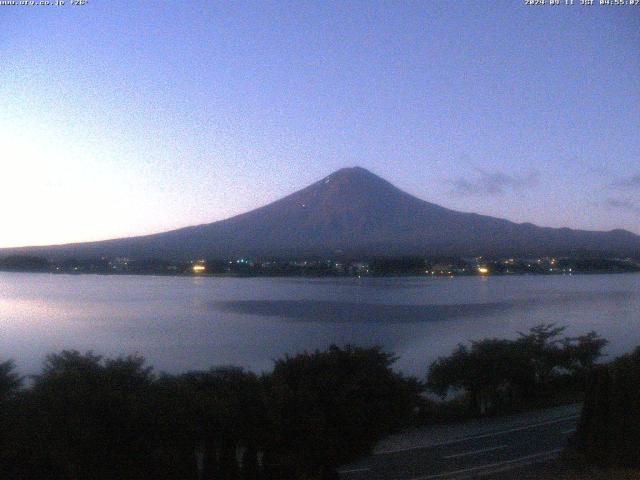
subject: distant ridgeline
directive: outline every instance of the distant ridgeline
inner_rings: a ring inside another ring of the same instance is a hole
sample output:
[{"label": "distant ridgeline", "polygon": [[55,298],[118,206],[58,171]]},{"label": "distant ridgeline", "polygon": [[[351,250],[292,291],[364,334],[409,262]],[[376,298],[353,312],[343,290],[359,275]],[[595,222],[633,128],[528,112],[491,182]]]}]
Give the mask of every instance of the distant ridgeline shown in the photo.
[{"label": "distant ridgeline", "polygon": [[413,257],[319,258],[291,258],[257,259],[242,258],[197,260],[179,262],[161,259],[108,258],[51,260],[38,256],[14,255],[0,258],[0,271],[69,273],[124,274],[275,276],[447,276],[537,274],[610,273],[640,272],[640,260],[632,258],[582,257],[499,258]]}]

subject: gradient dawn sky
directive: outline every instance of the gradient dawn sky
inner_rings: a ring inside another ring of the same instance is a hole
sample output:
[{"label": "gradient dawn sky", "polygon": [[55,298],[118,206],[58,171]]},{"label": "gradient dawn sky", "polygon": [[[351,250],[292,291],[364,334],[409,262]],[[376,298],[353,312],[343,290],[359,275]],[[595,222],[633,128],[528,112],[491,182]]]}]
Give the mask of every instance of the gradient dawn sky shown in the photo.
[{"label": "gradient dawn sky", "polygon": [[223,219],[278,199],[346,166],[361,165],[420,198],[452,208],[548,226],[599,229],[624,228],[640,234],[640,6],[589,6],[526,6],[523,1],[349,1],[329,2],[125,1],[89,0],[86,6],[74,6],[67,0],[65,6],[0,6],[0,247],[93,240],[142,234]]}]

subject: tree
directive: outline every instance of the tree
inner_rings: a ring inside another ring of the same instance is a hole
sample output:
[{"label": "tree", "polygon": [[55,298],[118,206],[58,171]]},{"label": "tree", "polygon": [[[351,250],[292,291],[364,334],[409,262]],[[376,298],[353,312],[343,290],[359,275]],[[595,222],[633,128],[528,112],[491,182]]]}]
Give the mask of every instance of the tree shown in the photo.
[{"label": "tree", "polygon": [[0,406],[15,396],[19,389],[22,383],[22,379],[15,371],[15,365],[12,360],[8,360],[0,363]]},{"label": "tree", "polygon": [[560,345],[562,340],[558,338],[564,331],[566,327],[556,327],[554,323],[549,324],[540,324],[530,329],[528,333],[517,332],[520,337],[516,342],[517,347],[521,349],[527,357],[532,370],[532,384],[529,385],[531,396],[537,396],[546,394],[555,369],[563,365],[565,357],[564,353]]},{"label": "tree", "polygon": [[576,374],[581,374],[593,368],[597,360],[602,357],[602,351],[609,341],[601,337],[593,330],[584,335],[576,337],[563,339],[562,344],[565,352],[566,366]]},{"label": "tree", "polygon": [[27,461],[25,467],[32,478],[129,479],[153,478],[156,452],[153,445],[154,412],[150,403],[153,375],[141,357],[129,357],[106,361],[90,352],[83,354],[76,351],[65,351],[47,357],[41,374],[34,377],[33,386],[25,399],[25,406],[33,417],[25,430],[25,444],[31,447],[22,453]]},{"label": "tree", "polygon": [[441,357],[430,366],[427,382],[428,387],[444,399],[452,389],[464,390],[468,398],[470,406],[475,412],[482,415],[498,408],[502,405],[509,403],[520,394],[519,388],[530,374],[527,365],[527,358],[512,341],[493,339],[472,342],[470,349],[463,345],[459,345],[449,357]]},{"label": "tree", "polygon": [[638,446],[640,442],[640,346],[633,353],[620,357],[610,364],[597,366],[589,372],[589,383],[583,408],[577,431],[577,445],[589,462],[635,467],[640,467],[640,459],[638,455]]},{"label": "tree", "polygon": [[579,384],[586,371],[593,367],[607,342],[594,332],[574,338],[558,338],[566,327],[557,327],[553,324],[541,324],[530,329],[528,333],[520,333],[516,340],[487,339],[471,342],[471,348],[461,344],[447,357],[441,357],[430,366],[427,382],[428,387],[444,399],[451,390],[462,390],[468,398],[470,408],[477,414],[483,414],[512,406],[519,401],[530,401],[551,397],[559,385],[566,386],[567,371],[572,384],[571,388],[578,389],[583,388]]},{"label": "tree", "polygon": [[24,255],[16,255],[12,256],[8,256],[0,259],[0,270],[19,271],[31,271],[36,272],[43,271],[47,271],[50,267],[49,263],[46,259],[39,257]]},{"label": "tree", "polygon": [[263,384],[256,375],[235,367],[221,367],[203,371],[195,371],[176,376],[163,376],[158,383],[161,406],[159,419],[164,429],[160,436],[165,440],[164,450],[175,456],[171,463],[183,465],[174,475],[189,478],[199,470],[203,478],[221,478],[225,479],[246,478],[256,478],[258,468],[257,455],[267,442],[267,417],[264,404]]},{"label": "tree", "polygon": [[377,347],[366,349],[348,346],[341,348],[334,345],[327,350],[301,354],[276,361],[273,372],[267,380],[269,388],[268,408],[276,437],[271,450],[267,452],[272,461],[289,469],[290,478],[323,479],[334,478],[336,467],[369,452],[380,439],[405,424],[414,412],[421,388],[415,379],[404,377],[390,369],[396,358]]},{"label": "tree", "polygon": [[12,360],[0,362],[0,477],[6,476],[8,465],[13,462],[15,454],[12,444],[15,440],[14,435],[15,426],[14,421],[16,410],[15,400],[23,380],[15,371],[15,366]]}]

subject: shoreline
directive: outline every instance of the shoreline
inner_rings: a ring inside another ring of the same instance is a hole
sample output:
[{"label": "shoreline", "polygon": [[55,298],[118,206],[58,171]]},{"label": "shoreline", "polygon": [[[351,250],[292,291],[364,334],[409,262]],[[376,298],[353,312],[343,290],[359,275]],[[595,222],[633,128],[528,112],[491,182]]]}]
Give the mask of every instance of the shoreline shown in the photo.
[{"label": "shoreline", "polygon": [[640,270],[615,271],[605,270],[599,270],[580,272],[561,272],[541,273],[529,272],[515,273],[471,274],[431,275],[394,274],[382,275],[367,274],[365,275],[329,274],[318,275],[284,274],[264,275],[231,273],[204,273],[200,274],[182,273],[138,272],[115,272],[51,271],[16,270],[6,270],[0,269],[0,273],[44,274],[77,276],[84,275],[109,276],[146,276],[169,277],[198,278],[293,278],[308,279],[331,278],[347,278],[358,279],[369,278],[373,279],[392,278],[413,278],[417,279],[430,278],[479,278],[502,277],[549,276],[559,277],[563,276],[606,275],[631,274],[639,274]]}]

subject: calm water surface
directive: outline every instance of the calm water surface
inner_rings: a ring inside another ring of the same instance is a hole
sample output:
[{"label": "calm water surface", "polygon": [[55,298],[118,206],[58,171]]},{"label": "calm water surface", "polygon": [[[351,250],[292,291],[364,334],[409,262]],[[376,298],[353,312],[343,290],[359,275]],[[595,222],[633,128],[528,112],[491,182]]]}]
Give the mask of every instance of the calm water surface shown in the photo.
[{"label": "calm water surface", "polygon": [[72,348],[113,356],[136,353],[143,354],[158,371],[177,372],[231,363],[257,371],[269,370],[275,358],[307,349],[324,348],[330,344],[381,345],[401,357],[396,367],[408,373],[423,375],[432,359],[450,352],[459,342],[488,337],[515,337],[521,331],[545,321],[566,325],[569,336],[595,330],[610,340],[609,354],[621,354],[640,344],[640,274],[600,275],[435,278],[291,279],[67,275],[0,273],[0,359],[14,358],[23,374],[37,372],[46,353]]}]

